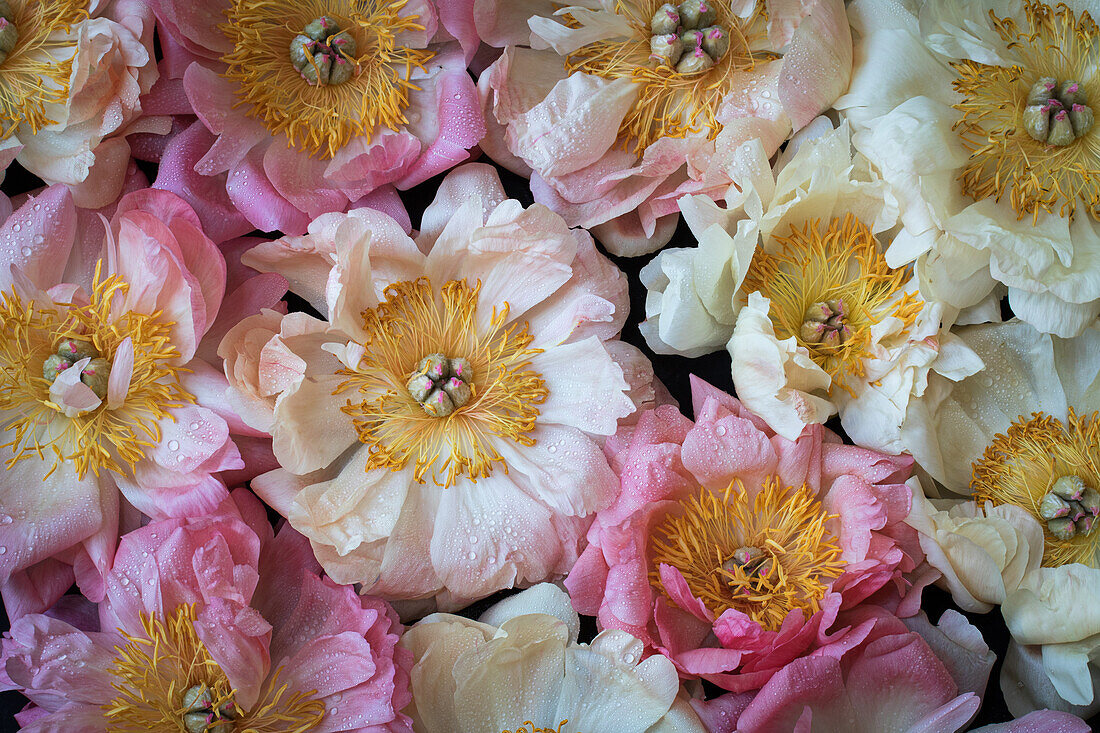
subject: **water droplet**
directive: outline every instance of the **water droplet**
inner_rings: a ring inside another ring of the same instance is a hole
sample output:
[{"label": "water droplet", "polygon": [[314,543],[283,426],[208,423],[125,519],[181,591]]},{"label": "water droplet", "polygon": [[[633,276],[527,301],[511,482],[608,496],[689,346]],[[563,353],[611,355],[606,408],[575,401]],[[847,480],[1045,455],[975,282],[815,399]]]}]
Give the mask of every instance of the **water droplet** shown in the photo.
[{"label": "water droplet", "polygon": [[470,536],[469,540],[471,544],[475,544],[477,543],[479,538],[475,535],[471,535],[473,536]]},{"label": "water droplet", "polygon": [[0,514],[0,525],[6,525],[11,524],[13,520],[11,516],[6,514]]},{"label": "water droplet", "polygon": [[175,440],[170,440],[167,445],[168,449],[172,451],[175,451],[179,449],[179,442]]},{"label": "water droplet", "polygon": [[17,232],[21,231],[21,226],[19,223],[15,223],[12,227],[13,231]]},{"label": "water droplet", "polygon": [[725,426],[720,425],[715,428],[715,434],[721,437],[726,434],[726,430]]},{"label": "water droplet", "polygon": [[196,421],[191,423],[189,427],[190,427],[191,430],[196,430],[200,427],[200,423]]},{"label": "water droplet", "polygon": [[6,554],[7,550],[8,549],[4,546],[0,546],[0,555]]},{"label": "water droplet", "polygon": [[476,559],[476,553],[472,551],[471,551],[467,554],[468,559],[472,561]]},{"label": "water droplet", "polygon": [[121,585],[124,586],[128,586],[130,583],[129,577],[123,576],[120,580]]},{"label": "water droplet", "polygon": [[33,208],[34,211],[39,211],[41,207],[42,206],[38,203],[35,203],[32,208]]},{"label": "water droplet", "polygon": [[554,445],[550,445],[547,449],[549,453],[556,453],[558,448]]}]

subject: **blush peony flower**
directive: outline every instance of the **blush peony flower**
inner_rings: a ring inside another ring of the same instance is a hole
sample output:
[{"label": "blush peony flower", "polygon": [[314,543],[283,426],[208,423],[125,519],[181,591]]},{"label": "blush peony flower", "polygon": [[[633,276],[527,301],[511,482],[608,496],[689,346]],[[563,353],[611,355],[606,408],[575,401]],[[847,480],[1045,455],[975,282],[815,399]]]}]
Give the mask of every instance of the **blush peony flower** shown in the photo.
[{"label": "blush peony flower", "polygon": [[[133,508],[155,518],[212,510],[227,494],[218,473],[245,467],[229,431],[249,436],[264,435],[240,422],[225,402],[226,379],[198,353],[204,333],[221,334],[234,317],[274,304],[284,291],[268,275],[255,286],[238,288],[226,299],[227,270],[222,254],[201,232],[195,213],[174,194],[147,189],[130,193],[118,203],[106,232],[90,212],[78,212],[67,189],[57,185],[28,200],[0,226],[0,431],[0,580],[8,610],[47,605],[71,584],[74,569],[83,591],[95,601],[103,597],[102,574],[108,568],[121,525],[134,522]],[[57,562],[73,566],[66,581]],[[130,505],[120,507],[120,491]],[[214,322],[224,301],[221,320]]]},{"label": "blush peony flower", "polygon": [[643,644],[625,632],[611,630],[600,633],[588,644],[578,644],[579,619],[566,594],[552,584],[540,584],[491,606],[478,621],[448,614],[432,614],[407,630],[399,645],[412,652],[415,661],[411,671],[413,703],[408,712],[418,733],[480,733],[490,731],[508,733],[579,733],[606,730],[618,733],[689,733],[706,731],[681,691],[675,668],[667,659],[657,654],[643,659]]},{"label": "blush peony flower", "polygon": [[[167,48],[165,65],[182,79],[182,90],[211,135],[195,131],[181,138],[164,153],[159,185],[193,196],[197,208],[226,209],[222,188],[233,206],[256,228],[300,234],[311,220],[326,212],[343,212],[375,189],[391,184],[406,189],[465,160],[485,132],[475,89],[460,48],[440,25],[436,3],[426,0],[371,1],[331,0],[315,3],[256,0],[150,0]],[[195,180],[195,173],[218,179],[219,187]]]},{"label": "blush peony flower", "polygon": [[849,623],[837,619],[841,611],[877,601],[904,615],[916,612],[920,588],[908,593],[901,575],[915,570],[922,557],[913,531],[903,523],[910,506],[910,489],[905,485],[913,460],[841,444],[837,436],[820,426],[808,426],[796,442],[778,436],[734,398],[696,379],[692,383],[696,419],[694,423],[667,406],[645,414],[631,432],[618,435],[606,445],[623,485],[615,504],[599,512],[588,534],[589,544],[565,581],[578,612],[597,616],[600,627],[626,630],[645,642],[647,650],[667,654],[684,677],[701,677],[735,693],[757,689],[789,661],[809,654],[835,656],[862,642],[876,622],[872,619]]},{"label": "blush peony flower", "polygon": [[602,453],[599,442],[636,410],[634,400],[653,397],[646,358],[615,340],[626,316],[626,282],[621,273],[595,250],[591,238],[539,204],[526,209],[506,196],[492,167],[472,163],[449,174],[423,218],[421,232],[414,242],[392,217],[367,208],[321,217],[311,224],[308,234],[258,246],[244,260],[258,270],[280,272],[324,316],[258,314],[227,334],[221,348],[240,411],[252,425],[271,431],[280,469],[256,478],[253,488],[309,538],[325,570],[338,581],[362,583],[365,590],[388,599],[435,599],[441,608],[454,608],[503,588],[528,585],[569,571],[593,512],[611,503],[620,486]]},{"label": "blush peony flower", "polygon": [[167,133],[156,120],[143,119],[139,97],[150,90],[158,75],[152,52],[153,16],[142,3],[132,0],[90,3],[86,0],[6,0],[0,7],[0,168],[5,168],[13,159],[48,183],[68,183],[78,205],[90,208],[104,207],[119,198],[130,159],[130,149],[125,136],[135,131]]},{"label": "blush peony flower", "polygon": [[16,621],[2,640],[0,689],[17,690],[33,701],[16,719],[28,730],[193,731],[356,731],[388,733],[411,730],[408,719],[399,712],[408,702],[408,653],[396,646],[401,628],[391,608],[377,599],[358,597],[353,590],[322,577],[305,540],[286,526],[274,537],[262,505],[244,490],[237,490],[209,515],[156,521],[123,537],[107,580],[107,596],[94,613],[66,613],[64,606],[50,615],[28,615]]},{"label": "blush peony flower", "polygon": [[841,1],[819,0],[795,4],[749,0],[735,3],[692,0],[678,4],[655,0],[601,1],[565,7],[548,1],[522,2],[498,1],[470,3],[478,33],[487,43],[508,48],[478,79],[489,131],[481,147],[496,161],[531,180],[535,198],[561,214],[570,225],[589,227],[614,254],[637,255],[657,250],[669,240],[676,225],[677,199],[692,192],[720,200],[739,191],[730,173],[742,169],[741,144],[758,138],[770,157],[788,137],[830,106],[848,85],[851,65],[851,37]]},{"label": "blush peony flower", "polygon": [[641,272],[649,291],[642,332],[655,351],[695,356],[725,346],[731,354],[734,386],[741,401],[786,439],[795,440],[806,424],[821,423],[839,409],[843,428],[858,445],[895,453],[903,451],[899,432],[909,398],[923,392],[930,368],[957,379],[980,368],[980,362],[941,325],[953,315],[918,295],[915,277],[906,268],[892,269],[882,254],[896,220],[896,202],[864,158],[852,152],[846,125],[835,130],[823,117],[797,136],[771,172],[765,150],[759,144],[747,145],[752,175],[740,182],[745,193],[733,210],[723,210],[705,196],[684,197],[679,204],[700,245],[694,249],[666,249]]},{"label": "blush peony flower", "polygon": [[1066,337],[1078,334],[1100,313],[1100,230],[1095,214],[1100,198],[1099,126],[1092,124],[1094,105],[1100,102],[1100,77],[1092,57],[1100,32],[1084,3],[1057,4],[1028,1],[959,3],[941,0],[905,5],[869,1],[852,3],[850,16],[859,39],[851,89],[836,103],[853,126],[855,146],[879,167],[899,199],[904,230],[893,242],[887,256],[893,264],[915,261],[924,293],[960,308],[980,302],[1000,283],[1007,287],[1013,313],[1041,330]]},{"label": "blush peony flower", "polygon": [[[730,694],[706,703],[695,702],[712,733],[782,733],[815,729],[864,733],[933,731],[951,733],[964,729],[977,713],[995,657],[978,632],[962,615],[948,609],[934,627],[922,613],[903,623],[895,617],[882,616],[864,642],[838,656],[814,655],[793,660],[774,675],[758,692],[739,695]],[[1081,720],[1069,715],[1067,732],[1080,730]],[[1060,713],[1046,714],[1046,723],[1060,722]],[[1020,728],[1021,733],[1047,728]]]},{"label": "blush peony flower", "polygon": [[1006,663],[1001,684],[1015,691],[1018,680],[1027,687],[1026,693],[1007,695],[1010,707],[1017,716],[1037,707],[1057,707],[1088,715],[1100,710],[1095,681],[1099,677],[1089,661],[1096,653],[1100,622],[1095,604],[1080,601],[1100,593],[1100,532],[1094,531],[1100,508],[1100,359],[1100,323],[1073,339],[1061,341],[1016,320],[1007,323],[962,327],[957,333],[987,364],[983,372],[956,383],[938,378],[931,380],[925,396],[911,406],[904,430],[916,459],[951,495],[970,494],[973,500],[928,500],[918,496],[912,519],[930,563],[944,575],[943,583],[962,607],[983,612],[998,603],[1019,650],[1020,665]]}]

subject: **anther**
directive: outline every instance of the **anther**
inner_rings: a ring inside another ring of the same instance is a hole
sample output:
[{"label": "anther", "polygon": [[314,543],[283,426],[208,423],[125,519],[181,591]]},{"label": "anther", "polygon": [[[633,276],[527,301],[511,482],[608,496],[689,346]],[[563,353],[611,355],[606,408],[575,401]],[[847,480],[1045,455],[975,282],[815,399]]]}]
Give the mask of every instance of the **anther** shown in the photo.
[{"label": "anther", "polygon": [[468,362],[461,358],[449,358],[442,354],[436,353],[423,358],[406,383],[406,387],[411,397],[418,402],[428,414],[434,417],[446,417],[469,402],[473,395],[472,384],[473,374]]}]

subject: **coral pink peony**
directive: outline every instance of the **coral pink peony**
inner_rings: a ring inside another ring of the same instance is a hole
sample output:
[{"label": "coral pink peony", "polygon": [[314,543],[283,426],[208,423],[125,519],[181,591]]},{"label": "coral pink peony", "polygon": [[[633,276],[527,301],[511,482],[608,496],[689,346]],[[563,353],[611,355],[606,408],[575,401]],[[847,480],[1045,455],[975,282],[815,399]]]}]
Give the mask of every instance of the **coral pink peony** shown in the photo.
[{"label": "coral pink peony", "polygon": [[343,0],[315,3],[245,0],[151,0],[166,51],[162,69],[170,79],[157,93],[160,102],[184,94],[206,129],[192,129],[177,137],[164,153],[157,185],[187,196],[197,209],[237,210],[256,228],[302,234],[311,220],[326,212],[343,212],[380,186],[411,187],[465,160],[485,132],[476,93],[460,47],[440,21],[436,4],[428,0],[365,3]]},{"label": "coral pink peony", "polygon": [[[76,579],[92,600],[103,598],[102,573],[108,568],[121,525],[135,522],[134,508],[155,518],[203,512],[217,506],[227,494],[219,473],[245,468],[231,431],[262,455],[264,434],[243,424],[225,402],[226,383],[216,356],[200,343],[207,333],[217,338],[243,315],[277,304],[286,282],[273,275],[251,278],[237,271],[230,280],[222,254],[200,229],[195,213],[173,193],[148,189],[128,193],[114,208],[110,223],[75,207],[68,189],[57,185],[28,200],[0,226],[0,456],[0,582],[12,616],[48,605]],[[227,282],[240,285],[226,298]],[[129,503],[120,507],[120,491]]]},{"label": "coral pink peony", "polygon": [[573,565],[592,514],[612,501],[620,486],[599,445],[642,401],[654,399],[651,368],[638,350],[616,341],[626,317],[627,293],[624,275],[596,251],[590,237],[539,204],[526,209],[506,197],[494,169],[471,163],[450,173],[424,214],[416,241],[393,218],[367,208],[317,218],[305,236],[289,236],[253,249],[244,258],[253,268],[281,273],[326,318],[265,312],[241,322],[220,344],[236,407],[254,427],[270,431],[281,468],[257,478],[252,487],[311,541],[326,572],[341,582],[357,582],[381,598],[436,601],[441,608],[456,608],[495,591],[563,575]]},{"label": "coral pink peony", "polygon": [[694,423],[667,406],[643,415],[636,427],[608,441],[607,450],[623,484],[616,502],[599,513],[587,536],[590,543],[565,581],[578,612],[597,615],[600,627],[626,630],[645,641],[649,650],[667,654],[685,677],[701,677],[733,692],[757,689],[788,662],[812,652],[834,656],[862,642],[876,623],[872,618],[849,624],[837,618],[841,611],[879,600],[902,613],[915,612],[919,591],[897,601],[906,589],[902,573],[914,571],[922,558],[914,531],[902,522],[910,510],[911,494],[905,483],[913,460],[846,445],[821,425],[807,426],[796,442],[779,437],[735,399],[697,379],[692,382],[696,419]]},{"label": "coral pink peony", "polygon": [[107,595],[96,613],[75,613],[64,605],[49,615],[29,615],[17,620],[2,641],[0,689],[19,690],[33,702],[16,718],[26,729],[88,731],[222,730],[230,720],[242,730],[399,732],[412,730],[399,710],[408,704],[408,653],[396,648],[400,627],[391,609],[379,600],[361,597],[321,576],[304,538],[285,527],[274,536],[261,504],[240,489],[208,515],[156,521],[123,537],[107,580]]},{"label": "coral pink peony", "polygon": [[496,161],[531,180],[535,198],[561,214],[573,226],[595,227],[594,233],[614,254],[635,255],[653,251],[667,242],[676,226],[678,197],[701,193],[719,201],[738,191],[735,173],[749,173],[743,145],[758,138],[770,157],[788,137],[830,106],[849,84],[852,59],[851,39],[843,3],[838,0],[810,0],[798,3],[757,0],[679,3],[679,9],[658,0],[602,0],[564,7],[549,0],[468,0],[469,18],[484,41],[507,49],[478,79],[488,130],[481,147]]}]

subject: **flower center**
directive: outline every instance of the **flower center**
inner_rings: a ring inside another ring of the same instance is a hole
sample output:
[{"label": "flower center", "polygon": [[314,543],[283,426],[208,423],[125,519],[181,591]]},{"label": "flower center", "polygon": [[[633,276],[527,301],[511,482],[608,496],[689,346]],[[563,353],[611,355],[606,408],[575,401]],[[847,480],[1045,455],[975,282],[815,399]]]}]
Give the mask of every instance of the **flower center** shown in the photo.
[{"label": "flower center", "polygon": [[[639,85],[638,98],[620,126],[619,137],[624,147],[638,153],[663,136],[678,138],[705,131],[711,140],[723,129],[716,116],[723,101],[738,84],[737,73],[752,70],[757,62],[778,58],[778,54],[756,50],[767,43],[767,19],[764,3],[757,3],[745,19],[734,14],[727,3],[710,0],[687,0],[678,5],[652,0],[616,0],[613,11],[631,27],[630,35],[588,43],[565,57],[565,71],[587,73],[608,79],[629,78]],[[574,29],[582,26],[581,19],[563,10],[565,22]]]},{"label": "flower center", "polygon": [[1024,8],[1027,30],[1021,29],[1012,17],[999,18],[990,11],[991,24],[1015,57],[1011,66],[993,66],[966,59],[952,64],[958,75],[952,87],[965,98],[953,106],[963,114],[954,127],[971,153],[960,179],[964,193],[975,200],[1008,198],[1019,219],[1029,215],[1036,221],[1042,211],[1072,218],[1080,204],[1095,219],[1100,201],[1100,132],[1093,126],[1094,113],[1088,101],[1100,95],[1100,79],[1094,61],[1100,31],[1090,15],[1084,11],[1077,15],[1063,3],[1056,8],[1030,1]]},{"label": "flower center", "polygon": [[[80,479],[90,470],[98,476],[102,470],[118,473],[130,470],[160,438],[157,422],[168,415],[168,410],[195,400],[179,383],[178,350],[170,342],[172,322],[160,321],[162,314],[112,313],[112,303],[129,288],[116,274],[103,281],[97,264],[90,302],[42,305],[24,300],[14,292],[0,294],[0,429],[6,434],[0,447],[12,450],[6,464],[7,468],[24,459],[54,460],[50,475],[60,462],[71,460]],[[112,362],[121,348],[133,348],[133,367],[129,382],[116,400],[106,399]],[[64,373],[80,364],[81,369],[71,381],[84,383],[98,399],[83,406],[60,401],[56,389]]]},{"label": "flower center", "polygon": [[888,267],[871,230],[850,213],[842,219],[834,218],[824,227],[817,221],[807,222],[801,231],[792,225],[790,235],[772,238],[772,247],[757,249],[747,273],[741,291],[746,294],[758,291],[770,300],[770,317],[778,339],[794,338],[808,350],[811,358],[828,373],[836,384],[850,390],[846,377],[864,375],[864,359],[870,356],[873,326],[888,317],[900,318],[905,332],[912,325],[923,304],[916,295],[902,291],[907,273]]},{"label": "flower center", "polygon": [[1067,423],[1038,412],[1029,419],[1018,418],[1003,435],[997,435],[973,467],[972,487],[974,499],[977,503],[1012,504],[1031,512],[1044,526],[1045,536],[1043,566],[1053,567],[1076,562],[1100,568],[1100,532],[1094,532],[1100,505],[1100,411],[1081,418],[1071,411]]},{"label": "flower center", "polygon": [[507,729],[502,730],[501,733],[566,733],[562,729],[568,722],[568,718],[559,722],[557,726],[553,728],[549,727],[538,727],[530,720],[526,721],[521,725],[517,727],[514,731]]},{"label": "flower center", "polygon": [[64,105],[68,97],[73,58],[76,48],[75,40],[70,33],[71,26],[87,17],[88,0],[1,0],[0,5],[0,139],[8,139],[20,124],[28,124],[31,134],[54,122],[47,109],[54,105]]},{"label": "flower center", "polygon": [[659,566],[664,563],[680,571],[693,595],[701,600],[716,618],[729,609],[740,610],[766,629],[777,630],[789,612],[800,608],[808,617],[817,611],[831,581],[841,575],[844,565],[836,538],[826,524],[836,515],[827,515],[807,485],[796,489],[784,486],[777,477],[771,477],[753,498],[735,481],[721,496],[704,489],[696,496],[682,501],[679,510],[668,515],[654,530],[649,547],[652,561],[651,584],[667,592],[660,579]]},{"label": "flower center", "polygon": [[527,446],[535,444],[530,434],[549,391],[540,375],[529,369],[531,357],[542,351],[530,347],[532,340],[525,323],[509,323],[507,303],[487,317],[478,318],[479,285],[472,287],[464,281],[451,281],[436,290],[426,278],[388,285],[383,303],[363,313],[366,338],[362,346],[354,344],[356,356],[339,373],[347,378],[334,393],[353,392],[359,401],[349,400],[342,410],[351,417],[361,442],[372,447],[366,470],[383,467],[398,471],[413,461],[417,482],[429,477],[440,486],[452,486],[462,475],[474,481],[490,475],[494,465],[504,460],[494,446],[503,438]]},{"label": "flower center", "polygon": [[115,647],[117,654],[109,670],[117,696],[102,707],[109,733],[145,733],[149,731],[186,731],[190,733],[231,733],[235,731],[282,731],[286,733],[306,733],[319,725],[325,714],[324,701],[312,699],[317,690],[293,692],[280,680],[278,670],[268,678],[252,711],[241,710],[236,703],[236,694],[226,674],[214,660],[195,630],[196,615],[194,605],[181,605],[163,619],[154,614],[141,616],[143,631],[137,635],[123,634],[125,645]]},{"label": "flower center", "polygon": [[355,74],[357,42],[350,33],[341,30],[338,21],[328,16],[322,16],[308,23],[301,33],[292,39],[289,52],[291,62],[307,82],[312,85],[341,84],[348,81]]},{"label": "flower center", "polygon": [[403,12],[409,0],[315,0],[309,3],[292,0],[234,0],[227,11],[228,21],[220,27],[235,47],[222,59],[227,65],[224,76],[238,85],[238,97],[246,106],[248,114],[261,120],[274,135],[285,135],[288,145],[329,159],[355,136],[369,140],[381,127],[396,130],[409,122],[405,115],[411,91],[419,89],[410,79],[414,69],[423,71],[433,52],[405,47],[398,39],[425,29],[417,15]]}]

